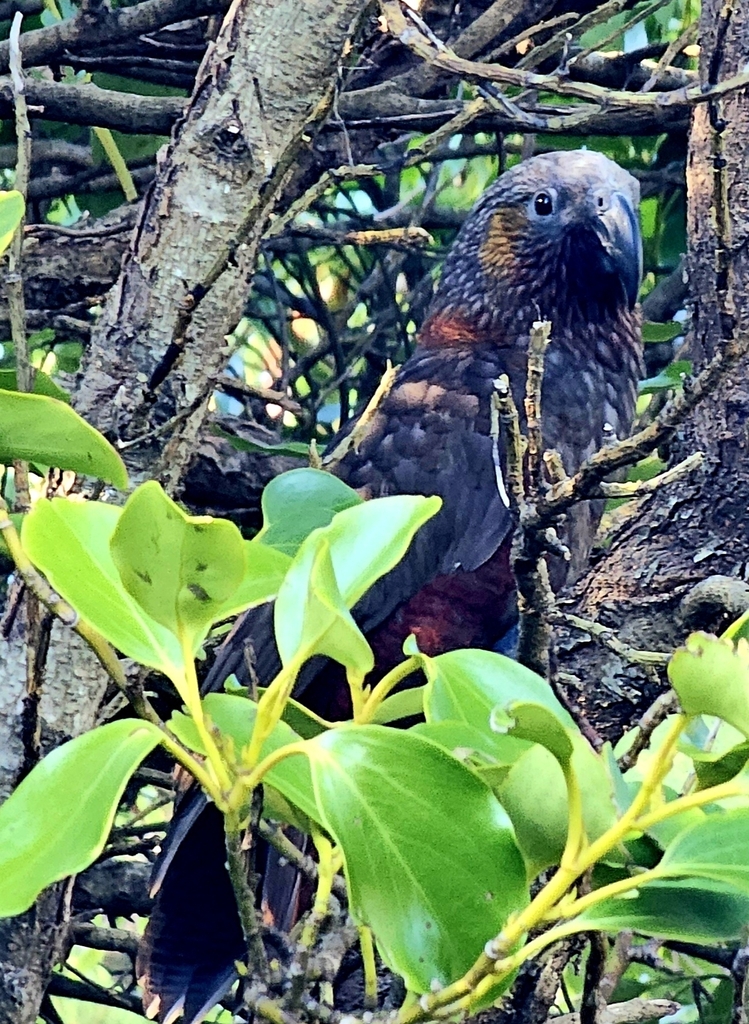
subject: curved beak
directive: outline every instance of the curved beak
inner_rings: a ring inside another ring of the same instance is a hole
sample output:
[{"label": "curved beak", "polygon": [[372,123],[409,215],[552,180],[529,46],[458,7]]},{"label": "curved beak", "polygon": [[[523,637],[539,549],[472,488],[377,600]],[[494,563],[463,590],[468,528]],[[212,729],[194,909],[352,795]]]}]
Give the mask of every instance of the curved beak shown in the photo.
[{"label": "curved beak", "polygon": [[624,288],[630,309],[636,304],[643,271],[642,243],[637,215],[631,197],[621,192],[612,192],[606,209],[597,208],[594,227],[605,254],[605,266],[607,271],[616,274],[620,279]]}]

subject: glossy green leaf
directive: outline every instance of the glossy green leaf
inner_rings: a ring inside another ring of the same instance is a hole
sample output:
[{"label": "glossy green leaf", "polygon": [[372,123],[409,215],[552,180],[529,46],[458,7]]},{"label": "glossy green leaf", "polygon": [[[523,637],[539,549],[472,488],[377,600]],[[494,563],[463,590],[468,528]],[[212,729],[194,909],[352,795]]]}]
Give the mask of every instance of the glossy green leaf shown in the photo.
[{"label": "glossy green leaf", "polygon": [[[568,829],[568,793],[564,774],[558,758],[544,746],[536,744],[520,755],[509,768],[497,787],[496,792],[511,819],[531,877],[558,863],[566,842]],[[594,841],[612,826],[616,818],[613,786],[604,760],[592,750],[582,736],[574,740],[570,763],[581,792],[584,827],[589,840]]]},{"label": "glossy green leaf", "polygon": [[[494,782],[499,797],[511,817],[531,876],[558,861],[567,838],[567,788],[561,764],[570,760],[582,794],[584,823],[589,839],[598,838],[615,820],[613,785],[604,761],[591,749],[544,679],[508,658],[495,653],[475,650],[460,650],[433,658],[421,657],[428,682],[424,704],[427,721],[462,721],[482,731],[490,740],[524,742],[507,771],[499,772]],[[550,748],[553,754],[530,746],[532,740]],[[509,730],[505,735],[495,732],[491,724]]]},{"label": "glossy green leaf", "polygon": [[707,943],[737,939],[744,935],[749,915],[749,897],[730,886],[707,882],[686,880],[678,882],[666,882],[644,886],[629,898],[623,897],[608,899],[592,907],[573,920],[578,931],[599,930],[611,932],[630,930],[667,939]]},{"label": "glossy green leaf", "polygon": [[698,781],[698,791],[729,781],[742,772],[749,759],[749,742],[745,742],[721,753],[701,750],[695,747],[680,744],[680,750],[692,759],[695,773]]},{"label": "glossy green leaf", "polygon": [[541,704],[524,701],[512,701],[493,709],[489,724],[493,731],[533,742],[539,743],[553,755],[564,769],[568,767],[573,753],[572,730],[565,726],[555,714]]},{"label": "glossy green leaf", "polygon": [[686,645],[675,652],[668,666],[668,676],[685,713],[689,715],[707,714],[716,716],[731,724],[749,739],[749,643],[742,639],[735,645],[729,640],[698,632],[687,638]]},{"label": "glossy green leaf", "polygon": [[84,869],[101,853],[116,813],[118,803],[131,774],[143,759],[159,743],[160,731],[149,723],[133,720],[121,720],[97,728],[58,747],[36,766],[0,808],[0,917],[21,914],[32,904],[42,889],[54,882]]},{"label": "glossy green leaf", "polygon": [[424,697],[425,687],[423,686],[411,687],[392,694],[379,705],[372,719],[373,724],[386,724],[406,718],[417,716],[423,716],[424,710]]},{"label": "glossy green leaf", "polygon": [[304,539],[315,529],[329,525],[335,514],[345,509],[362,503],[362,499],[356,492],[330,473],[310,468],[301,468],[278,475],[265,487],[262,497],[263,527],[256,539],[262,543],[277,548],[292,557],[296,553]]},{"label": "glossy green leaf", "polygon": [[0,462],[6,464],[18,458],[97,477],[123,489],[127,486],[128,480],[126,469],[118,453],[101,434],[83,420],[69,405],[48,396],[0,390]]},{"label": "glossy green leaf", "polygon": [[245,556],[245,575],[232,595],[216,609],[215,621],[235,615],[240,612],[271,600],[276,596],[291,563],[291,558],[283,552],[254,541],[243,541]]},{"label": "glossy green leaf", "polygon": [[461,976],[478,956],[487,940],[499,932],[508,915],[524,907],[528,899],[524,866],[507,816],[496,798],[471,770],[430,741],[413,734],[376,725],[344,726],[321,735],[308,743],[314,788],[323,823],[343,851],[353,915],[373,929],[380,953],[389,966],[404,977],[408,987],[418,993],[429,991],[434,982],[445,985]]},{"label": "glossy green leaf", "polygon": [[61,498],[38,500],[24,520],[21,535],[23,545],[32,561],[47,577],[57,592],[117,649],[137,662],[162,671],[171,678],[180,677],[184,664],[179,644],[175,636],[161,624],[149,616],[125,589],[111,554],[110,542],[122,513],[122,508],[99,502],[75,502]]},{"label": "glossy green leaf", "polygon": [[749,608],[740,617],[728,626],[721,636],[722,639],[730,639],[735,642],[742,638],[749,640]]},{"label": "glossy green leaf", "polygon": [[[66,391],[57,385],[49,375],[40,370],[36,370],[32,392],[38,395],[45,395],[59,400],[68,404],[70,403],[70,396]],[[0,390],[17,391],[17,375],[15,369],[2,369],[0,373]]]},{"label": "glossy green leaf", "polygon": [[367,673],[374,664],[369,647],[348,613],[369,588],[401,560],[418,528],[436,513],[441,504],[440,498],[402,495],[368,501],[337,513],[328,526],[314,532],[301,544],[279,592],[275,607],[276,638],[282,659],[286,664],[300,652],[325,654]]},{"label": "glossy green leaf", "polygon": [[497,765],[511,765],[526,751],[534,745],[529,742],[513,736],[491,734],[465,722],[443,721],[420,723],[412,727],[411,731],[435,742],[461,760],[469,756],[477,755],[480,761]]},{"label": "glossy green leaf", "polygon": [[433,721],[452,720],[469,722],[484,730],[488,729],[493,711],[515,701],[536,703],[548,709],[565,726],[576,728],[574,721],[556,698],[545,680],[520,664],[502,655],[486,651],[467,649],[444,654],[435,658],[421,657],[428,684],[425,697],[425,712],[427,719]]},{"label": "glossy green leaf", "polygon": [[246,575],[245,546],[237,527],[227,520],[189,516],[168,497],[157,482],[149,481],[138,488],[129,498],[118,521],[111,543],[112,556],[126,589],[149,616],[197,649],[213,622],[225,617]]},{"label": "glossy green leaf", "polygon": [[287,575],[278,596],[274,610],[276,639],[282,662],[286,665],[296,658],[305,660],[315,654],[327,655],[353,671],[362,679],[374,667],[374,656],[367,641],[355,623],[340,591],[333,566],[329,542],[321,530],[306,540],[299,554],[312,556],[302,561],[298,556]]},{"label": "glossy green leaf", "polygon": [[18,190],[0,191],[0,254],[4,253],[10,245],[14,234],[24,216],[25,206],[23,195]]},{"label": "glossy green leaf", "polygon": [[[250,699],[235,695],[215,693],[206,695],[202,702],[205,712],[220,732],[228,757],[233,760],[241,750],[249,744],[256,717],[257,705]],[[265,782],[279,791],[293,805],[301,810],[306,817],[315,821],[319,820],[312,784],[308,759],[304,756],[294,755],[278,763],[265,775]],[[181,712],[174,712],[168,724],[171,730],[189,748],[201,754],[206,753],[192,718]],[[285,746],[300,742],[301,738],[285,721],[279,721],[261,748],[261,758]]]},{"label": "glossy green leaf", "polygon": [[749,860],[746,855],[749,844],[749,807],[739,808],[705,815],[702,820],[683,830],[667,848],[657,870],[666,877],[692,877],[696,876],[731,885],[749,896]]},{"label": "glossy green leaf", "polygon": [[566,841],[568,828],[568,800],[565,779],[557,759],[544,747],[534,744],[508,769],[497,790],[497,794],[514,824],[517,841],[526,862],[529,877],[533,878],[546,868],[559,862]]}]

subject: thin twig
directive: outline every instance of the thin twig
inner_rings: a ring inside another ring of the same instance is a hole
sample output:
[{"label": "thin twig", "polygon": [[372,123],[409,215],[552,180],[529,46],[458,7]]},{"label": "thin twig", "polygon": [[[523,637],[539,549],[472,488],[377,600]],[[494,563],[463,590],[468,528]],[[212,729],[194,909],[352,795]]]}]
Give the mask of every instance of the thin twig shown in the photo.
[{"label": "thin twig", "polygon": [[638,731],[630,747],[619,759],[620,770],[625,771],[634,766],[641,751],[647,747],[654,732],[658,725],[670,715],[678,712],[678,703],[674,692],[671,690],[659,696],[643,715],[637,725]]},{"label": "thin twig", "polygon": [[[296,846],[292,843],[277,824],[261,819],[257,829],[259,836],[265,840],[277,850],[285,859],[313,882],[317,883],[318,871],[317,864],[310,856],[305,854]],[[345,882],[341,875],[335,875],[333,882],[332,891],[340,899],[344,900],[348,897]]]},{"label": "thin twig", "polygon": [[599,623],[585,619],[569,613],[557,612],[555,616],[555,621],[586,633],[629,663],[659,667],[664,667],[670,660],[671,654],[633,648],[620,640],[614,630]]},{"label": "thin twig", "polygon": [[598,489],[601,496],[607,498],[623,498],[638,497],[650,494],[681,479],[696,469],[700,468],[704,465],[705,457],[704,452],[698,451],[667,470],[648,480],[613,482],[602,482]]},{"label": "thin twig", "polygon": [[698,30],[698,22],[694,21],[684,29],[677,39],[671,42],[659,60],[652,74],[642,87],[640,92],[649,92],[656,86],[660,77],[676,56],[689,44],[697,38]]},{"label": "thin twig", "polygon": [[330,472],[334,471],[351,449],[357,451],[371,429],[375,415],[392,388],[396,377],[398,368],[389,364],[381,379],[375,392],[353,428],[329,454],[323,458],[323,467]]},{"label": "thin twig", "polygon": [[[224,820],[227,857],[227,868],[234,892],[247,950],[249,969],[252,975],[262,981],[266,981],[269,974],[269,967],[265,947],[262,940],[255,898],[257,876],[248,870],[248,861],[252,850],[247,844],[252,841],[252,823],[245,834],[239,826],[239,816],[232,813],[225,815]],[[258,788],[253,795],[253,817],[260,806],[261,792]]]},{"label": "thin twig", "polygon": [[545,353],[550,340],[551,326],[550,321],[536,321],[532,325],[528,350],[525,407],[527,442],[527,473],[529,484],[529,496],[534,499],[539,489],[543,448],[541,398]]},{"label": "thin twig", "polygon": [[578,502],[600,494],[600,485],[605,478],[615,471],[635,464],[671,438],[678,427],[698,404],[711,393],[724,377],[749,350],[749,333],[727,342],[725,346],[693,380],[686,379],[682,392],[671,399],[652,422],[631,437],[603,447],[584,462],[573,476],[553,486],[548,495],[540,499],[533,510],[526,510],[524,526],[528,529],[552,525],[557,517]]},{"label": "thin twig", "polygon": [[516,506],[521,505],[525,498],[525,492],[523,474],[523,463],[525,442],[520,431],[518,411],[513,399],[508,375],[504,374],[494,381],[493,404],[497,409],[501,434],[505,442],[508,490]]},{"label": "thin twig", "polygon": [[[24,221],[23,217],[14,234],[9,251],[9,269],[5,281],[11,331],[15,354],[17,389],[22,392],[32,392],[35,374],[29,356],[26,328],[26,312],[22,268],[22,256]],[[17,154],[15,178],[15,187],[26,202],[31,162],[31,134],[26,97],[20,45],[20,34],[23,17],[22,12],[17,12],[13,19],[9,39],[10,66],[15,116],[15,126],[17,141]],[[27,511],[31,504],[27,462],[14,459],[14,480],[16,495],[15,506],[18,511]]]},{"label": "thin twig", "polygon": [[304,415],[304,409],[299,403],[282,392],[269,388],[249,384],[241,379],[227,375],[222,375],[215,380],[214,385],[217,390],[232,395],[239,395],[245,397],[258,398],[273,404],[298,416]]}]

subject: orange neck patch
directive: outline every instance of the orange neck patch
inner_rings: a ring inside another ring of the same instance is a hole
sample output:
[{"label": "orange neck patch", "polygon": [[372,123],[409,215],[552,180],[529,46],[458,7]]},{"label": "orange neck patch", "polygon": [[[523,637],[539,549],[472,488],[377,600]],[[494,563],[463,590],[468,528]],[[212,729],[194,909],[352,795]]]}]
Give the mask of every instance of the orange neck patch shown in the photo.
[{"label": "orange neck patch", "polygon": [[418,337],[419,344],[428,348],[437,348],[476,344],[490,340],[489,332],[479,327],[463,314],[456,311],[445,311],[434,314],[426,320],[422,327]]},{"label": "orange neck patch", "polygon": [[499,210],[491,217],[485,239],[479,251],[479,259],[484,270],[494,274],[511,272],[515,259],[515,252],[518,240],[527,224],[525,211],[517,207],[508,207]]}]

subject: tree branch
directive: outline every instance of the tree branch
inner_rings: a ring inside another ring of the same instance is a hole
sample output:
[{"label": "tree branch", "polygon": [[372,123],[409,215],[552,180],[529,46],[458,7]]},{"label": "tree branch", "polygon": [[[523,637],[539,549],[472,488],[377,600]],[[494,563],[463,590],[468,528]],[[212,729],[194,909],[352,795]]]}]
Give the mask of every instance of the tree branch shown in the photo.
[{"label": "tree branch", "polygon": [[[32,67],[46,65],[65,58],[80,46],[94,50],[104,44],[109,45],[120,40],[132,39],[158,30],[174,22],[187,20],[204,15],[222,12],[228,7],[228,0],[146,0],[131,7],[112,8],[107,4],[99,5],[94,12],[90,9],[81,10],[73,17],[47,27],[31,30],[23,35],[23,67]],[[0,42],[0,73],[7,73],[9,66],[9,42]]]}]

